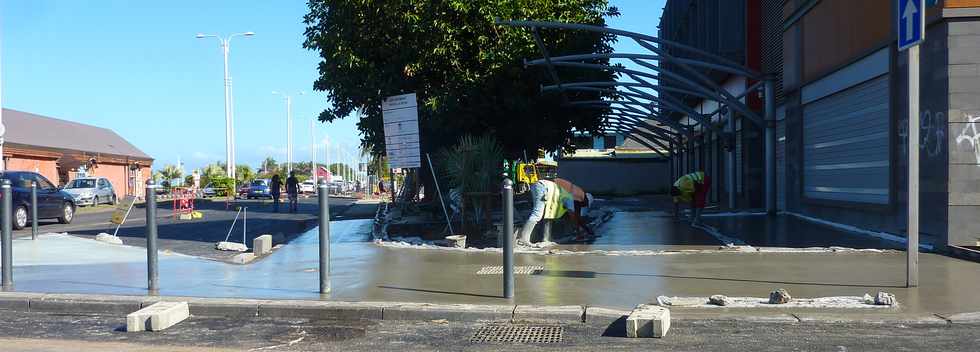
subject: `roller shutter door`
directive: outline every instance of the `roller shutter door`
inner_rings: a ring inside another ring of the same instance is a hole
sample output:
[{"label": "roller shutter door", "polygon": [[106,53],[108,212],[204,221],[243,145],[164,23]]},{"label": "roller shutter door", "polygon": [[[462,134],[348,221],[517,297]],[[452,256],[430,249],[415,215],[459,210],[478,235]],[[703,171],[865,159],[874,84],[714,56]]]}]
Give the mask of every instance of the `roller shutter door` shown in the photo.
[{"label": "roller shutter door", "polygon": [[804,196],[811,199],[878,204],[888,204],[890,183],[889,176],[889,84],[888,75],[882,75],[820,99],[805,105],[803,114],[804,180]]}]

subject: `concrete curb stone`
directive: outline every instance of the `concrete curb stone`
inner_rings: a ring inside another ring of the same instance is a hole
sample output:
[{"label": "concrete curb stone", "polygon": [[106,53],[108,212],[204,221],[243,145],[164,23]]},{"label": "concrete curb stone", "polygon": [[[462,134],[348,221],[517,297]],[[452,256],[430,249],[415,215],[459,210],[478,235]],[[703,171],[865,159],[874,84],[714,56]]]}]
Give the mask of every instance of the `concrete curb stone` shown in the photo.
[{"label": "concrete curb stone", "polygon": [[934,315],[896,314],[878,314],[872,313],[856,316],[828,313],[798,312],[793,314],[803,323],[853,323],[890,324],[923,325],[948,325],[949,322]]},{"label": "concrete curb stone", "polygon": [[29,311],[34,312],[76,313],[125,315],[141,309],[145,297],[125,296],[78,295],[70,294],[48,294],[39,298],[31,299],[29,306]]},{"label": "concrete curb stone", "polygon": [[519,322],[534,322],[557,323],[570,323],[572,322],[581,323],[585,321],[585,309],[581,306],[541,306],[517,305],[514,310],[512,321]]},{"label": "concrete curb stone", "polygon": [[382,320],[385,303],[356,302],[316,301],[267,301],[258,305],[258,316],[263,317],[288,318],[331,319],[357,319]]},{"label": "concrete curb stone", "polygon": [[980,323],[980,312],[969,312],[967,313],[961,313],[950,315],[946,318],[950,323],[957,324],[976,324]]},{"label": "concrete curb stone", "polygon": [[587,323],[609,323],[628,316],[630,311],[626,310],[600,307],[586,307],[585,310],[584,321]]},{"label": "concrete curb stone", "polygon": [[514,306],[475,305],[463,304],[440,305],[436,304],[414,303],[405,303],[384,307],[382,320],[438,320],[443,319],[449,321],[504,321],[512,319],[514,311]]},{"label": "concrete curb stone", "polygon": [[162,297],[156,296],[143,302],[142,308],[146,308],[154,303],[161,301],[184,301],[188,302],[190,314],[194,316],[229,317],[237,318],[254,317],[258,316],[258,309],[259,305],[270,301],[247,299],[211,298],[181,297],[173,296]]}]

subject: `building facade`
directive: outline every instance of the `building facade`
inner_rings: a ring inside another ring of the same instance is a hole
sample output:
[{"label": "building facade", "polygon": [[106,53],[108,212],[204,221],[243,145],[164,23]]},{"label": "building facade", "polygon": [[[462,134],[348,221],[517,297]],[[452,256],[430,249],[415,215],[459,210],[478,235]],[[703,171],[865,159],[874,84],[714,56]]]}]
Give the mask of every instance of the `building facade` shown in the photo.
[{"label": "building facade", "polygon": [[143,184],[150,178],[153,159],[111,130],[84,124],[3,108],[3,121],[6,128],[3,156],[7,170],[37,172],[55,184],[64,185],[77,177],[88,176],[105,177],[111,182],[118,198],[129,196],[142,197],[145,193]]},{"label": "building facade", "polygon": [[[777,183],[778,207],[783,212],[906,237],[908,118],[908,71],[906,54],[896,48],[895,0],[838,1],[834,0],[744,0],[745,24],[727,28],[719,21],[718,32],[730,33],[736,31],[744,33],[744,65],[776,78]],[[980,246],[980,224],[973,215],[980,212],[980,134],[975,123],[980,122],[980,0],[928,0],[926,40],[921,47],[920,92],[920,228],[922,243],[942,251]],[[736,116],[738,127],[735,137],[738,208],[756,208],[761,206],[764,147],[761,130]],[[707,132],[694,147],[681,152],[678,164],[683,170],[706,169],[726,164],[724,158],[714,157],[712,142],[719,137]],[[718,1],[668,1],[660,34],[667,38],[674,23],[689,23],[692,19],[666,18],[680,14],[671,7],[719,3]],[[756,95],[749,95],[749,106],[759,108]],[[721,77],[718,82],[731,82],[739,77]],[[712,102],[692,101],[691,107]]]}]

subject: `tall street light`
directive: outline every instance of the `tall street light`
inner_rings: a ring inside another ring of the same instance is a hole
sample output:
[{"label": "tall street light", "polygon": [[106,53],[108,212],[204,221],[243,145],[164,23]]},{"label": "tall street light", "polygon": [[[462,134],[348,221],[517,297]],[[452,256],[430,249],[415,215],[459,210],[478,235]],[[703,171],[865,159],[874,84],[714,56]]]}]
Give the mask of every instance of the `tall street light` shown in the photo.
[{"label": "tall street light", "polygon": [[[230,41],[233,37],[240,36],[250,37],[254,35],[254,32],[245,32],[230,35],[226,38],[222,38],[218,35],[204,34],[198,33],[195,38],[218,38],[223,53],[224,71],[224,104],[226,123],[226,170],[227,176],[231,179],[234,184],[236,174],[235,169],[234,130],[232,96],[232,81],[229,70],[228,60]],[[234,186],[231,192],[237,192]]]},{"label": "tall street light", "polygon": [[311,161],[312,178],[314,185],[318,185],[318,172],[317,163],[316,146],[315,127],[315,123],[316,119],[312,119],[310,122],[311,148],[311,152],[312,156]]},{"label": "tall street light", "polygon": [[[286,104],[286,114],[287,122],[286,126],[287,134],[287,144],[286,148],[287,166],[287,175],[291,173],[292,169],[292,153],[293,147],[292,128],[291,105],[292,98],[284,93],[276,91],[273,91],[272,94],[277,95],[284,97]],[[297,94],[303,95],[306,93],[301,91]]]}]

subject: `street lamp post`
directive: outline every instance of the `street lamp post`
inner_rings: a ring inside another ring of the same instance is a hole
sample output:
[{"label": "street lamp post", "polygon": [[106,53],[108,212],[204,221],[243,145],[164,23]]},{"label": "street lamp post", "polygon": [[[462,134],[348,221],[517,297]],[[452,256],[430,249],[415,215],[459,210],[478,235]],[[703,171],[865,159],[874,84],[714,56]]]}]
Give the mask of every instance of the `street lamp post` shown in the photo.
[{"label": "street lamp post", "polygon": [[232,96],[232,81],[229,70],[228,57],[229,55],[230,41],[233,37],[240,36],[253,36],[255,32],[246,32],[229,35],[226,39],[217,35],[203,34],[196,34],[197,39],[214,37],[218,39],[223,53],[224,71],[224,104],[226,123],[226,174],[232,180],[233,186],[231,192],[235,192],[235,172],[234,129]]},{"label": "street lamp post", "polygon": [[310,130],[311,140],[311,151],[312,157],[311,162],[312,178],[314,185],[319,185],[318,178],[317,158],[316,153],[315,123],[315,119],[311,121],[311,126]]},{"label": "street lamp post", "polygon": [[[287,144],[286,148],[287,166],[287,175],[292,172],[292,149],[293,151],[292,125],[291,104],[292,100],[291,96],[287,95],[284,93],[276,91],[273,91],[272,94],[277,95],[284,97],[286,104],[286,114],[287,124],[286,128],[287,132]],[[297,94],[303,95],[306,93],[301,91]]]}]

